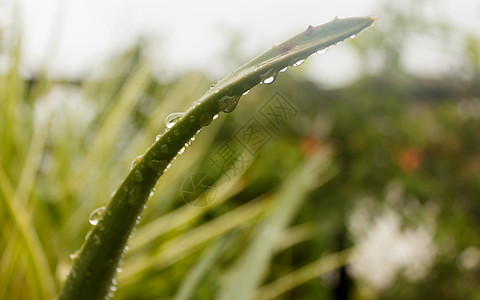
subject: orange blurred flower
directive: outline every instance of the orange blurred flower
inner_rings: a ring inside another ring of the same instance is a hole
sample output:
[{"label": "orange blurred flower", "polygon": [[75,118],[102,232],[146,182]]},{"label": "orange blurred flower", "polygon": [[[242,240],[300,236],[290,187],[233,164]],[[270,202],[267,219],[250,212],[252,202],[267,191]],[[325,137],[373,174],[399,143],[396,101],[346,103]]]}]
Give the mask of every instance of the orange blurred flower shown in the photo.
[{"label": "orange blurred flower", "polygon": [[418,150],[410,148],[407,148],[401,152],[398,162],[399,167],[403,169],[405,172],[410,173],[414,172],[420,165],[422,160],[421,154]]},{"label": "orange blurred flower", "polygon": [[316,153],[322,148],[322,144],[320,140],[312,136],[308,136],[301,139],[301,148],[304,155],[308,156],[312,156]]}]

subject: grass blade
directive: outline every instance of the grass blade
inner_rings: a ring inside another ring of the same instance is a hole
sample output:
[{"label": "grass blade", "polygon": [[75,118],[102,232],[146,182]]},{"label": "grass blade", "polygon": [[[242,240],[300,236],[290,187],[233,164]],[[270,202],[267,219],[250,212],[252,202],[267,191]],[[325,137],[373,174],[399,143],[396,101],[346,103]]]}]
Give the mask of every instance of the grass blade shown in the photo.
[{"label": "grass blade", "polygon": [[321,152],[310,159],[304,161],[285,181],[285,183],[274,196],[276,205],[272,209],[259,226],[254,239],[237,262],[232,271],[226,283],[220,291],[217,299],[252,299],[254,290],[259,286],[268,269],[271,259],[282,235],[291,220],[301,206],[302,202],[308,192],[322,182],[318,177],[328,175],[325,172],[330,164],[330,159],[328,153]]},{"label": "grass blade", "polygon": [[325,256],[299,269],[287,274],[280,278],[258,289],[255,293],[255,299],[260,300],[275,299],[286,292],[307,282],[321,275],[345,265],[350,262],[350,260],[352,249],[347,249],[342,251]]},{"label": "grass blade", "polygon": [[214,264],[219,258],[226,250],[231,244],[235,240],[228,234],[216,241],[215,240],[215,244],[205,250],[205,252],[198,262],[186,275],[174,299],[175,300],[185,300],[192,299],[196,288],[199,284],[203,278],[210,270]]}]

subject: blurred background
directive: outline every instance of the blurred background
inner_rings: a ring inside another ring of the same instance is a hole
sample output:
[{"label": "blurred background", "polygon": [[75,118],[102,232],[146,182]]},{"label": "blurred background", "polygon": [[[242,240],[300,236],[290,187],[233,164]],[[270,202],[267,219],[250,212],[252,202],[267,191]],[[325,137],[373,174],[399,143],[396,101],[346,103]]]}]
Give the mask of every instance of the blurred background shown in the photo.
[{"label": "blurred background", "polygon": [[[339,1],[250,1],[236,2],[138,1],[12,0],[0,2],[0,299],[53,299],[61,288],[76,252],[90,229],[89,214],[105,204],[128,172],[133,159],[144,152],[164,129],[167,114],[184,111],[214,83],[255,56],[312,25],[325,23],[336,17],[377,16],[375,26],[281,74],[272,84],[259,85],[243,96],[234,114],[222,114],[201,133],[161,178],[133,236],[112,292],[116,299],[231,299],[232,294],[241,299],[480,299],[480,63],[480,2],[467,0]],[[261,142],[253,147],[240,138],[251,120],[262,126]],[[209,178],[207,186],[195,189],[198,178]],[[192,200],[190,190],[206,190]]]}]

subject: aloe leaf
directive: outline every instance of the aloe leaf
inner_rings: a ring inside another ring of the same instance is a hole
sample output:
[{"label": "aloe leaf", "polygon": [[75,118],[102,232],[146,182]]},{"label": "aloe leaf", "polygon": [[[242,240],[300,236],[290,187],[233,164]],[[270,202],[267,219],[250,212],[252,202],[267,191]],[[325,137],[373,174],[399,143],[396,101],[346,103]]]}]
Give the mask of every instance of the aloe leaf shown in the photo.
[{"label": "aloe leaf", "polygon": [[177,154],[201,128],[209,125],[220,111],[229,112],[234,110],[242,94],[262,82],[271,82],[284,68],[298,64],[312,54],[353,36],[372,24],[375,20],[371,17],[336,19],[328,23],[316,27],[310,26],[303,32],[255,58],[216,84],[198,100],[194,102],[188,111],[163,133],[136,163],[115,193],[95,226],[88,234],[86,240],[74,258],[73,265],[58,299],[108,299],[116,287],[111,287],[116,281],[116,273],[125,251],[129,237],[157,181]]}]

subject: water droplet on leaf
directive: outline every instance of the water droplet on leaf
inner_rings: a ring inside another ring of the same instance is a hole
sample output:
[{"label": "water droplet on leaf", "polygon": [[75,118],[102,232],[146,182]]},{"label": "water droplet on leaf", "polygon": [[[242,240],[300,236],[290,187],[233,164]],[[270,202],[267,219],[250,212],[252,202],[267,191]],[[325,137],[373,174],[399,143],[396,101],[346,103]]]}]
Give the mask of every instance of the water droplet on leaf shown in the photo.
[{"label": "water droplet on leaf", "polygon": [[183,117],[184,113],[182,112],[176,112],[178,113],[173,113],[167,116],[165,121],[166,123],[166,127],[168,128],[172,128],[177,121],[182,117]]},{"label": "water droplet on leaf", "polygon": [[285,72],[287,69],[287,67],[285,67],[279,70],[280,74],[281,72]]},{"label": "water droplet on leaf", "polygon": [[219,101],[219,109],[224,112],[227,113],[233,112],[236,107],[240,98],[240,96],[235,96],[225,95],[227,96],[223,96]]},{"label": "water droplet on leaf", "polygon": [[163,153],[168,153],[168,146],[165,144],[164,144],[160,146],[160,151]]},{"label": "water droplet on leaf", "polygon": [[210,124],[212,120],[213,116],[211,113],[205,112],[200,115],[200,119],[199,121],[201,126],[206,126]]},{"label": "water droplet on leaf", "polygon": [[151,168],[158,172],[162,172],[166,167],[168,164],[169,163],[165,160],[151,160],[148,164]]},{"label": "water droplet on leaf", "polygon": [[198,106],[200,103],[200,101],[195,101],[191,104],[190,108],[194,108]]},{"label": "water droplet on leaf", "polygon": [[77,259],[80,253],[80,250],[76,250],[78,251],[75,251],[75,253],[69,255],[69,256],[72,261],[76,259],[76,257]]},{"label": "water droplet on leaf", "polygon": [[273,77],[272,75],[271,77],[269,77],[263,81],[263,83],[268,84],[272,83],[275,79],[274,75]]},{"label": "water droplet on leaf", "polygon": [[90,214],[89,219],[89,223],[94,226],[98,224],[100,217],[103,213],[105,209],[105,207],[103,206],[96,209]]},{"label": "water droplet on leaf", "polygon": [[327,52],[329,48],[327,47],[322,49],[321,49],[317,51],[317,54],[323,54]]},{"label": "water droplet on leaf", "polygon": [[135,181],[140,182],[144,179],[143,178],[141,171],[137,169],[137,170],[134,171],[133,178]]},{"label": "water droplet on leaf", "polygon": [[139,155],[141,156],[137,156],[132,162],[131,165],[131,169],[133,169],[136,165],[143,157],[143,155]]},{"label": "water droplet on leaf", "polygon": [[158,141],[162,136],[162,134],[158,134],[155,139],[155,141]]},{"label": "water droplet on leaf", "polygon": [[178,154],[183,154],[185,150],[185,147],[182,147],[178,152]]},{"label": "water droplet on leaf", "polygon": [[293,64],[293,67],[296,67],[302,65],[305,60],[306,59],[303,59],[299,60]]},{"label": "water droplet on leaf", "polygon": [[245,91],[242,95],[246,95],[250,92],[249,91],[250,90]]}]

